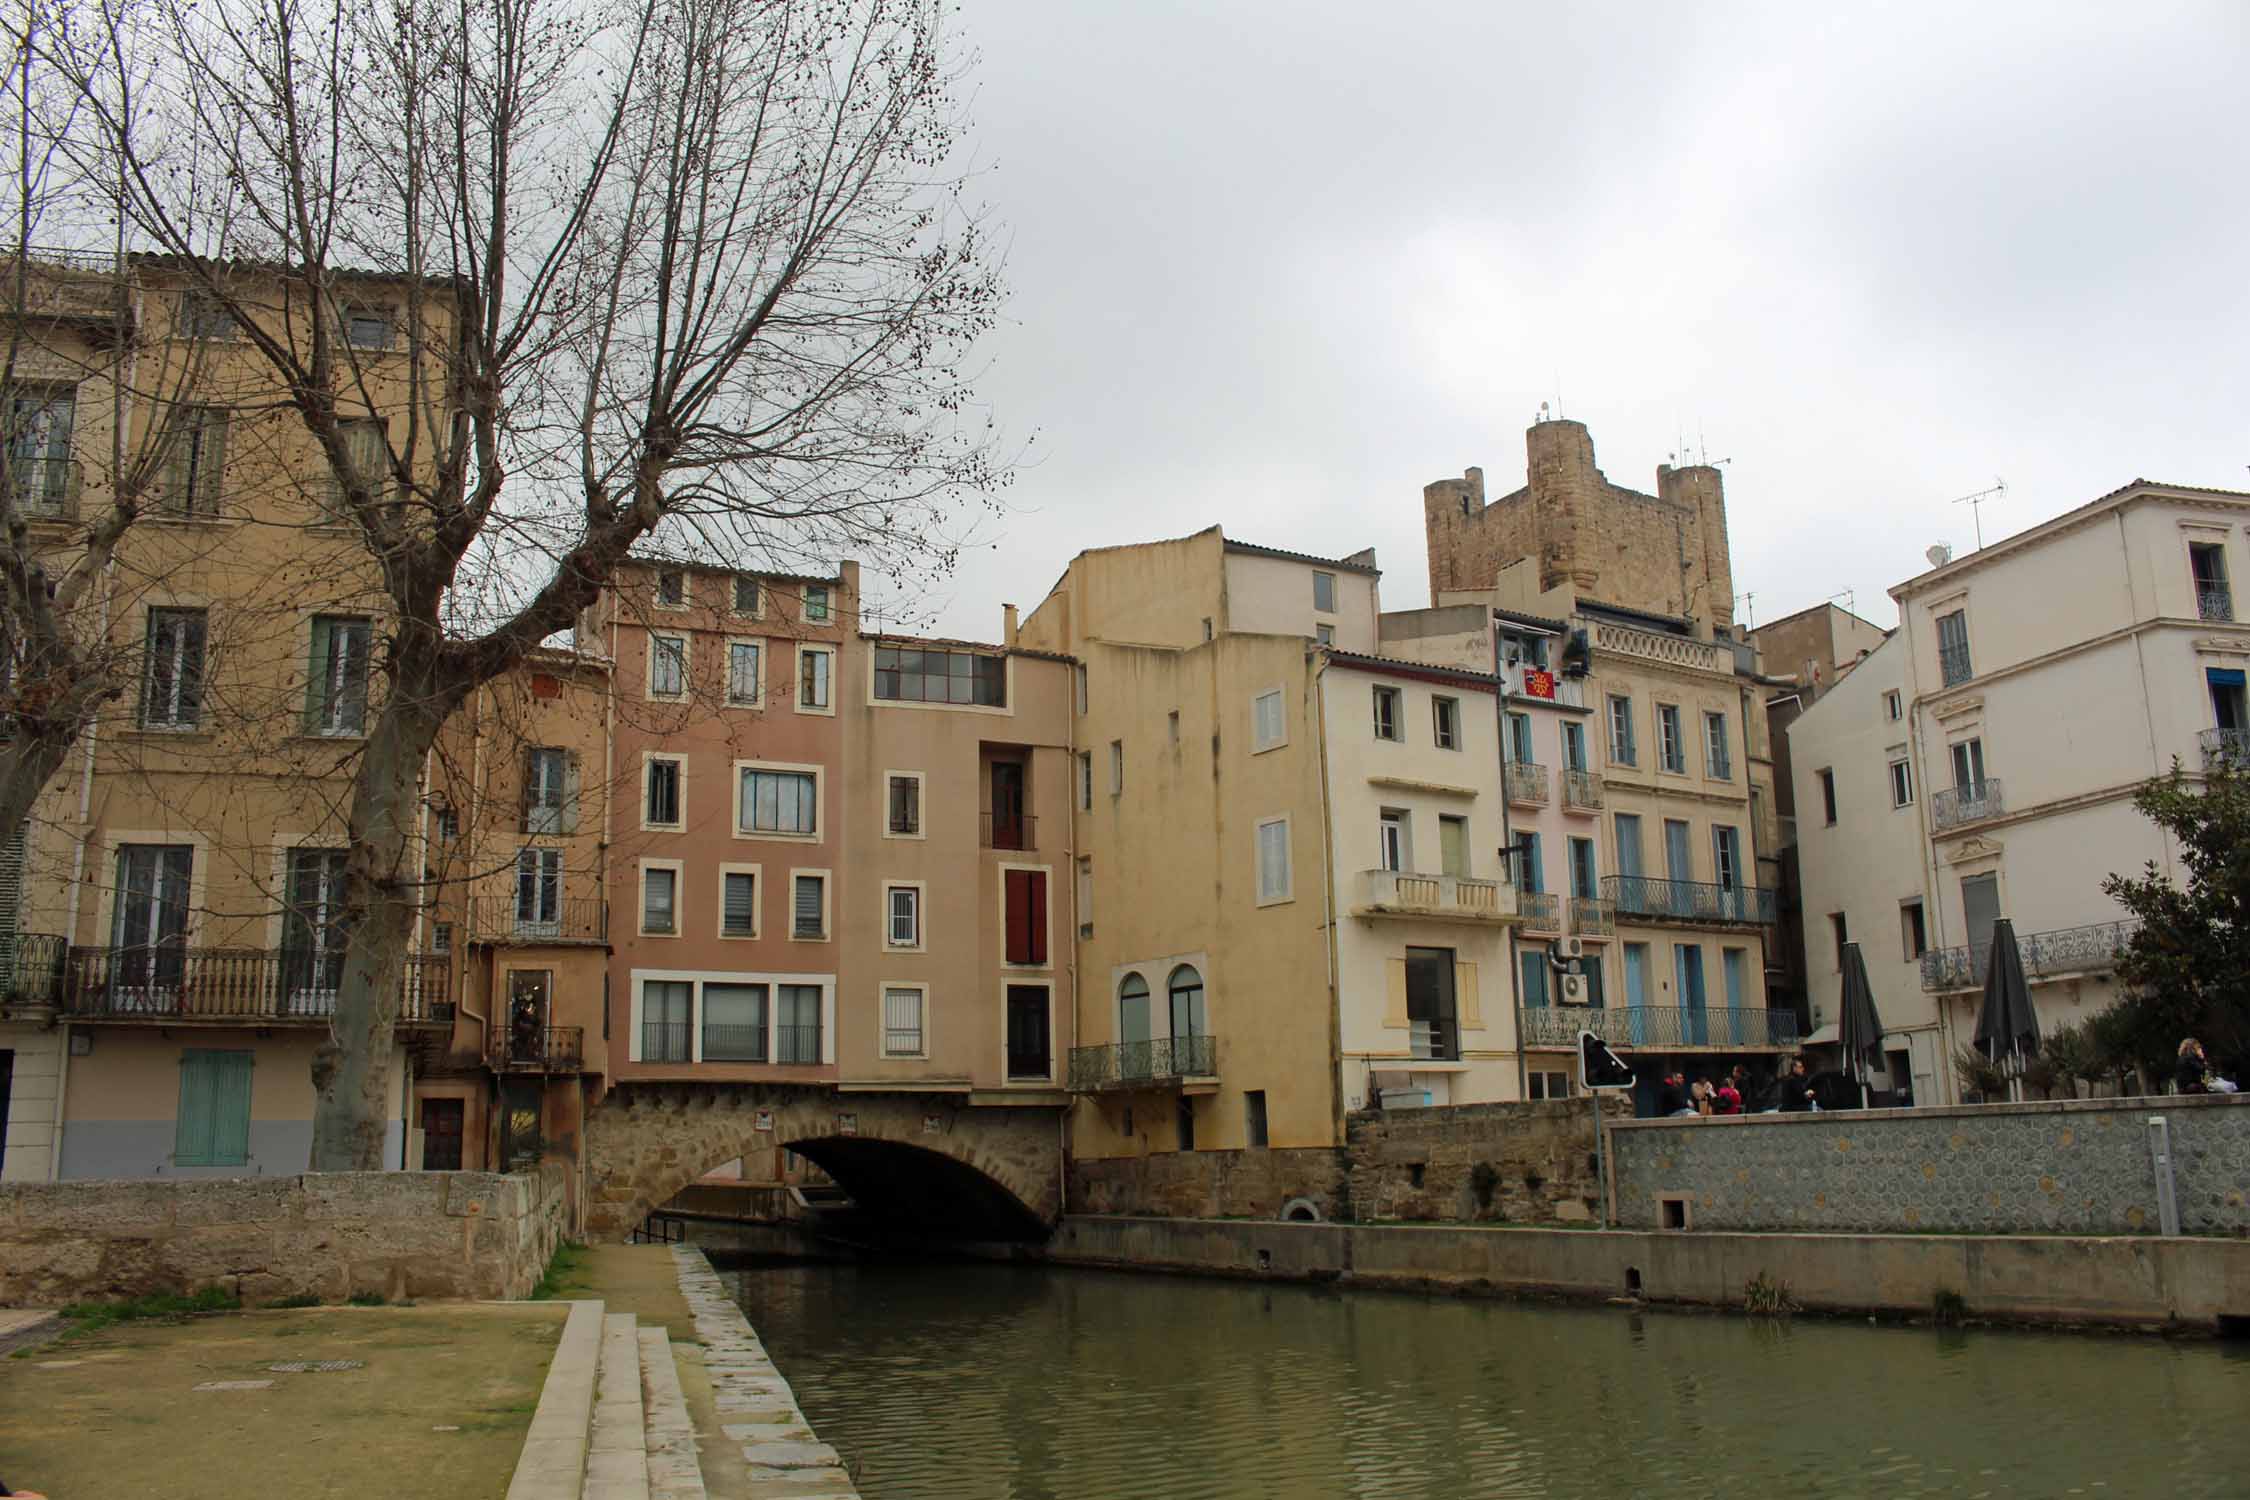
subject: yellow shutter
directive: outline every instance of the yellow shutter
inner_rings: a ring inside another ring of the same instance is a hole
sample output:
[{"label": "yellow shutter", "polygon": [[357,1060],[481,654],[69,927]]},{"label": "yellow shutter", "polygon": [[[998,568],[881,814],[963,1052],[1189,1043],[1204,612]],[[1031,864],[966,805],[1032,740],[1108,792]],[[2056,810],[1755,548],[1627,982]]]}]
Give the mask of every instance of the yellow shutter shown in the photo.
[{"label": "yellow shutter", "polygon": [[1458,1023],[1462,1029],[1484,1029],[1478,980],[1478,965],[1474,963],[1457,963],[1456,968],[1456,1000]]},{"label": "yellow shutter", "polygon": [[1407,991],[1407,968],[1405,958],[1386,959],[1386,1004],[1383,1024],[1387,1028],[1404,1029],[1409,1026]]}]

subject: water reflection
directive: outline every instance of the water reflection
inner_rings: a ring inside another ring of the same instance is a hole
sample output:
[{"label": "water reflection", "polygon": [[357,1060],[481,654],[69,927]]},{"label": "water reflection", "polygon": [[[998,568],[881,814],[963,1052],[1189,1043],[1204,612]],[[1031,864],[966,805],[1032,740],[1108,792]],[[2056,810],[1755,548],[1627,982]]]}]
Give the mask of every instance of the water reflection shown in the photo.
[{"label": "water reflection", "polygon": [[2116,1337],[1951,1332],[1415,1298],[1037,1268],[751,1265],[727,1275],[814,1425],[853,1462],[868,1500],[1081,1500],[1085,1497],[1299,1497],[1864,1496],[2250,1495],[2250,1464],[2237,1435],[2250,1405],[2250,1365],[2225,1346]]}]

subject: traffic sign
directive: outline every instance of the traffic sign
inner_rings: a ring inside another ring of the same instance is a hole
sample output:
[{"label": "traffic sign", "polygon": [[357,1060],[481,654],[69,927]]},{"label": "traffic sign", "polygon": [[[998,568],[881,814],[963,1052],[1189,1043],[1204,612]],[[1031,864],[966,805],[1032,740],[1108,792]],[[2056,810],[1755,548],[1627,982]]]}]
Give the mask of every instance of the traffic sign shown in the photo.
[{"label": "traffic sign", "polygon": [[1629,1065],[1620,1058],[1591,1030],[1581,1030],[1578,1042],[1582,1087],[1590,1091],[1609,1089],[1631,1089],[1635,1083],[1635,1076]]}]

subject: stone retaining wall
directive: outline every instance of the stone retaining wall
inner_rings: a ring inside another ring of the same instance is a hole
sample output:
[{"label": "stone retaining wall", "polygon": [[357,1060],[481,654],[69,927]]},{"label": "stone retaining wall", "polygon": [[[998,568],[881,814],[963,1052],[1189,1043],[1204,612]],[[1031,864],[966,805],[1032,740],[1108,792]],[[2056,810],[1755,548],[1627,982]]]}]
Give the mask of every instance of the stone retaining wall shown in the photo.
[{"label": "stone retaining wall", "polygon": [[1070,1161],[1068,1179],[1070,1210],[1083,1213],[1278,1218],[1292,1201],[1302,1199],[1313,1204],[1322,1219],[1334,1220],[1349,1215],[1348,1169],[1341,1150],[1302,1148],[1166,1152],[1142,1156]]},{"label": "stone retaining wall", "polygon": [[2189,1234],[2250,1235],[2250,1096],[2188,1096],[1619,1123],[1610,1130],[1615,1165],[1616,1223],[1623,1228],[1664,1228],[1667,1200],[1684,1200],[1688,1229],[1992,1233],[2155,1234],[2160,1225],[2147,1121],[2158,1114],[2168,1121],[2181,1226]]},{"label": "stone retaining wall", "polygon": [[103,1180],[0,1185],[0,1305],[58,1306],[78,1301],[222,1288],[253,1304],[308,1295],[332,1302],[363,1294],[416,1299],[504,1299],[525,1296],[537,1282],[564,1231],[568,1207],[563,1169],[550,1165],[529,1173],[445,1172],[368,1172],[237,1179]]}]

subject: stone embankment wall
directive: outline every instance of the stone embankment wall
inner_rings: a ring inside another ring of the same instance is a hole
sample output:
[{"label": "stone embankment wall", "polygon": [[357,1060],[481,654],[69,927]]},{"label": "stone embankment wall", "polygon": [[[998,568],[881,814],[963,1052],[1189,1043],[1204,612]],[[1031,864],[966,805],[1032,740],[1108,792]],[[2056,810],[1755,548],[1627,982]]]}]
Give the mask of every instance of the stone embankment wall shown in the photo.
[{"label": "stone embankment wall", "polygon": [[530,1173],[442,1172],[339,1173],[246,1179],[112,1180],[0,1185],[0,1305],[58,1306],[77,1301],[222,1288],[253,1304],[306,1295],[337,1302],[360,1293],[414,1299],[504,1299],[525,1296],[536,1283],[566,1228],[568,1205],[563,1169],[548,1165]]},{"label": "stone embankment wall", "polygon": [[[1206,1218],[1279,1218],[1296,1202],[1310,1203],[1324,1220],[1547,1224],[1587,1222],[1600,1214],[1591,1107],[1582,1100],[1487,1104],[1355,1113],[1347,1117],[1344,1147],[1177,1152],[1070,1162],[1069,1197],[1073,1213]],[[1630,1105],[1612,1099],[1614,1117],[1623,1118]]]},{"label": "stone embankment wall", "polygon": [[2193,1096],[1620,1123],[1612,1129],[1617,1225],[1626,1228],[1664,1228],[1666,1199],[1684,1200],[1688,1228],[1693,1230],[2113,1234],[2156,1234],[2160,1219],[2147,1121],[2157,1115],[2168,1121],[2176,1196],[2186,1234],[2250,1235],[2250,1096]]}]

